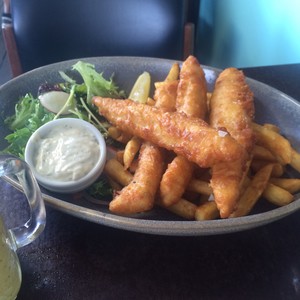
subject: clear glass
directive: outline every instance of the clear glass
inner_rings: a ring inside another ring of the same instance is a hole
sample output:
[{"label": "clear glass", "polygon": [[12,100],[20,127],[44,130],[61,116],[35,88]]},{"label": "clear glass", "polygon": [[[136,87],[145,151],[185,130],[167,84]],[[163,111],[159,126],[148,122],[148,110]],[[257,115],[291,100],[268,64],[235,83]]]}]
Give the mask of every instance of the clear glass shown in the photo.
[{"label": "clear glass", "polygon": [[44,229],[46,221],[46,217],[45,208],[40,189],[27,163],[20,159],[10,155],[0,155],[0,177],[5,176],[15,176],[20,183],[27,198],[30,210],[30,218],[26,223],[14,228],[7,229],[0,214],[0,300],[8,300],[16,298],[21,285],[21,270],[19,261],[16,252],[17,249],[30,243],[38,237]]}]

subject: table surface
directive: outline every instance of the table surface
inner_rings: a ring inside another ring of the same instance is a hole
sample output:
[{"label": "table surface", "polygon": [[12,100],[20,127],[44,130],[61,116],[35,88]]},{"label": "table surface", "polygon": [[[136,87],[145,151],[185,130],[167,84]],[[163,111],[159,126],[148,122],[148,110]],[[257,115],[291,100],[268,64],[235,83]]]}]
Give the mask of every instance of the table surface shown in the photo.
[{"label": "table surface", "polygon": [[[198,237],[183,237],[150,235],[120,230],[85,221],[47,207],[47,225],[42,235],[31,244],[18,250],[24,280],[17,300],[29,299],[158,299],[300,299],[300,212],[295,213],[279,221],[254,229],[232,234]],[[299,82],[300,74],[300,65],[290,65],[244,69],[247,76],[264,82],[299,100],[300,96]],[[24,196],[1,179],[0,190],[4,202],[20,206],[24,205]],[[23,211],[27,211],[25,205]]]}]

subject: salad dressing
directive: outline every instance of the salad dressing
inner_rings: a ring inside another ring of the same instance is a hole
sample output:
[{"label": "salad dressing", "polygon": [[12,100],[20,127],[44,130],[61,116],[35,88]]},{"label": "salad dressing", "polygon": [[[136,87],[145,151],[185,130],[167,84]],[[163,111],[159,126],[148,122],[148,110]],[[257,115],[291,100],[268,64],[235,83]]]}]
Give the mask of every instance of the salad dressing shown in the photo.
[{"label": "salad dressing", "polygon": [[37,143],[36,149],[35,167],[37,172],[54,180],[67,181],[74,181],[83,177],[95,166],[100,154],[100,147],[94,136],[89,132],[82,128],[78,128],[71,126],[67,126],[58,126],[49,132],[47,136],[40,139]]}]

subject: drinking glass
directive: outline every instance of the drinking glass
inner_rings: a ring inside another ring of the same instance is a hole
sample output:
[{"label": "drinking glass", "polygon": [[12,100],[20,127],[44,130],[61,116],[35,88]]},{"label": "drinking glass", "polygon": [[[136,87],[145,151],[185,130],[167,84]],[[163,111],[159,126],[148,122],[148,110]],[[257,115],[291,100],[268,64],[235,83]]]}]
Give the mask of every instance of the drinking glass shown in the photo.
[{"label": "drinking glass", "polygon": [[25,224],[21,224],[14,228],[7,229],[1,210],[0,212],[0,300],[8,300],[16,298],[21,285],[21,270],[19,260],[16,252],[18,248],[22,247],[30,243],[38,237],[44,229],[46,221],[46,216],[44,203],[41,194],[41,192],[30,168],[26,162],[16,157],[9,155],[0,155],[0,177],[5,176],[13,177],[18,180],[28,201],[30,212],[30,218]]}]

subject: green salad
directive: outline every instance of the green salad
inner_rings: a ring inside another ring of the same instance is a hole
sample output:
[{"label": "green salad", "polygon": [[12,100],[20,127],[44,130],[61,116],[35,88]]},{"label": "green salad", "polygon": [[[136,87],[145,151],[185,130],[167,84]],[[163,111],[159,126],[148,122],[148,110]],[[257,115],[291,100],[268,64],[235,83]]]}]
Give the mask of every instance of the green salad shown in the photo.
[{"label": "green salad", "polygon": [[[116,98],[125,98],[125,92],[121,91],[112,78],[105,79],[102,74],[97,72],[94,65],[81,61],[79,61],[71,67],[81,75],[82,82],[77,82],[65,73],[60,71],[62,82],[52,85],[45,83],[41,83],[36,97],[30,93],[21,97],[15,106],[15,113],[5,119],[5,123],[12,132],[5,137],[9,145],[1,152],[24,158],[25,148],[28,140],[35,130],[44,124],[52,120],[66,116],[83,119],[91,123],[101,131],[105,138],[107,138],[107,129],[109,125],[97,112],[96,108],[92,104],[92,96],[98,96]],[[66,101],[58,112],[51,112],[42,104],[40,96],[51,91],[60,91],[66,93],[67,97]],[[102,178],[89,189],[95,197],[104,196],[112,192],[105,180]],[[68,106],[68,114],[63,113]]]}]

